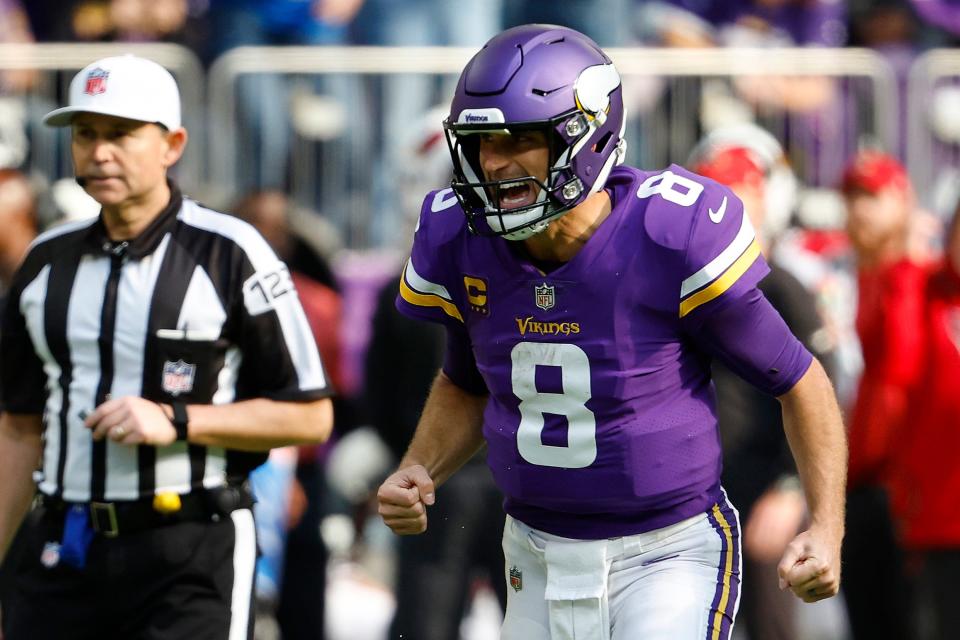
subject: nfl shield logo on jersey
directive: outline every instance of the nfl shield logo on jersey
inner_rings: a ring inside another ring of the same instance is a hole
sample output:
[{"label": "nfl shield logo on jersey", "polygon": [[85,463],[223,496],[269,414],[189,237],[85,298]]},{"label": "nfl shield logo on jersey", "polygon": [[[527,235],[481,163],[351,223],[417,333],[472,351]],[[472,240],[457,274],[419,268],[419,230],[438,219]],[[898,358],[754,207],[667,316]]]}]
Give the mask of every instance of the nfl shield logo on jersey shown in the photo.
[{"label": "nfl shield logo on jersey", "polygon": [[522,570],[515,566],[511,566],[509,570],[509,582],[511,587],[518,593],[522,588]]},{"label": "nfl shield logo on jersey", "polygon": [[537,307],[545,311],[555,307],[555,287],[544,282],[541,286],[535,286],[535,303]]},{"label": "nfl shield logo on jersey", "polygon": [[162,387],[164,391],[174,396],[192,391],[195,372],[195,365],[179,360],[177,362],[165,361],[163,370]]},{"label": "nfl shield logo on jersey", "polygon": [[96,95],[104,93],[107,87],[106,82],[110,72],[99,68],[96,68],[89,73],[87,77],[84,92],[89,95]]}]

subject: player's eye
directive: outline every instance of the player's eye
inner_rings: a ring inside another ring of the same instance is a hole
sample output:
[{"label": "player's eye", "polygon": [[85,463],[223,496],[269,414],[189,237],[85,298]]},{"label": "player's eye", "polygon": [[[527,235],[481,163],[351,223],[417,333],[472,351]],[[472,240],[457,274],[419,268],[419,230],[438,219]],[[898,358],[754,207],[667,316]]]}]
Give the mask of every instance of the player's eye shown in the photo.
[{"label": "player's eye", "polygon": [[543,134],[533,131],[528,131],[526,132],[522,132],[515,135],[515,139],[517,143],[527,146],[532,146],[541,144],[544,140]]}]

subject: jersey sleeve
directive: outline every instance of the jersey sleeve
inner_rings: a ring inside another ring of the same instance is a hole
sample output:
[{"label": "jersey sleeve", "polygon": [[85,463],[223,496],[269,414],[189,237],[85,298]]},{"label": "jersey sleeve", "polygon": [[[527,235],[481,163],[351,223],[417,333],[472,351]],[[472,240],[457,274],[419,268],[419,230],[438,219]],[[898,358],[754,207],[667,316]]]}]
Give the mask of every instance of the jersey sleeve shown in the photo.
[{"label": "jersey sleeve", "polygon": [[475,395],[486,395],[489,391],[479,371],[468,334],[463,326],[449,325],[446,332],[446,348],[442,370],[455,385]]},{"label": "jersey sleeve", "polygon": [[728,188],[706,178],[689,174],[704,186],[704,192],[697,201],[691,222],[683,263],[679,295],[679,317],[684,318],[710,313],[728,301],[742,296],[756,287],[760,280],[770,272],[760,251],[755,232],[739,198]]},{"label": "jersey sleeve", "polygon": [[404,267],[399,286],[399,294],[396,301],[397,309],[403,314],[413,318],[450,325],[463,326],[463,317],[451,279],[457,273],[453,264],[454,246],[462,231],[464,218],[451,189],[431,193],[425,198],[414,236],[410,257]]},{"label": "jersey sleeve", "polygon": [[273,252],[262,237],[258,234],[244,243],[243,280],[241,299],[238,305],[242,358],[238,388],[238,399],[261,397],[285,401],[304,401],[326,397],[334,393],[319,354],[316,342],[287,267]]},{"label": "jersey sleeve", "polygon": [[[27,258],[15,276],[5,301],[0,299],[3,321],[0,330],[0,407],[4,411],[15,414],[43,414],[46,397],[46,376],[41,359],[37,354],[21,308],[24,291],[36,288],[38,292],[46,287],[46,279],[50,269],[36,269],[35,250]],[[42,305],[44,296],[38,296],[38,303]]]},{"label": "jersey sleeve", "polygon": [[678,312],[684,328],[704,350],[720,359],[734,372],[766,393],[777,396],[789,391],[810,366],[812,355],[795,336],[758,287],[759,282],[771,271],[761,253],[756,234],[739,198],[727,187],[677,167],[671,167],[671,171],[703,186],[703,192],[691,208],[692,216],[682,261]]},{"label": "jersey sleeve", "polygon": [[703,350],[717,357],[732,371],[768,395],[779,396],[790,390],[806,372],[814,357],[789,329],[781,316],[759,290],[754,288],[744,296],[701,319],[691,334]]}]

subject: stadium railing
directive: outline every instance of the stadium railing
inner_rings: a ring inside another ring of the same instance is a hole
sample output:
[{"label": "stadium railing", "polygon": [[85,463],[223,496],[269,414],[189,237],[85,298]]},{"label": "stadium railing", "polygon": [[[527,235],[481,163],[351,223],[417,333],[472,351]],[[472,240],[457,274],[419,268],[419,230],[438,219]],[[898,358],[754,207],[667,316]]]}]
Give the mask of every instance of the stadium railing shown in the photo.
[{"label": "stadium railing", "polygon": [[[443,183],[446,161],[433,162],[422,154],[426,142],[440,134],[439,115],[423,121],[428,108],[448,103],[455,78],[473,50],[453,48],[287,47],[241,47],[218,58],[206,74],[193,52],[172,44],[72,44],[0,45],[0,69],[39,69],[39,83],[26,95],[28,131],[32,146],[27,169],[53,177],[71,174],[65,138],[52,134],[38,123],[44,112],[62,103],[71,74],[95,58],[125,52],[137,53],[166,65],[181,83],[185,122],[194,138],[176,174],[185,188],[220,206],[247,190],[267,186],[288,189],[300,203],[318,209],[341,230],[347,248],[377,248],[393,243],[398,221],[410,219],[410,196]],[[894,150],[901,142],[898,85],[891,67],[876,52],[858,49],[720,49],[698,50],[625,48],[609,50],[623,77],[628,111],[628,162],[648,168],[683,162],[705,128],[743,118],[755,120],[780,138],[800,178],[808,184],[833,187],[844,162],[857,147],[869,142]],[[933,168],[924,151],[921,131],[911,148],[911,166],[922,180]],[[430,153],[447,154],[441,139]]]},{"label": "stadium railing", "polygon": [[907,167],[912,178],[921,204],[945,219],[952,213],[960,197],[960,51],[953,49],[937,49],[926,52],[915,60],[909,69],[906,94],[907,125],[905,142]]},{"label": "stadium railing", "polygon": [[[258,135],[239,114],[263,112],[255,101],[277,101],[276,88],[283,86],[294,132],[289,148],[288,186],[298,200],[315,203],[342,231],[349,247],[375,247],[388,243],[395,221],[411,214],[397,210],[398,203],[409,200],[395,194],[414,185],[409,165],[425,161],[413,153],[424,139],[420,117],[430,106],[447,104],[456,76],[473,51],[459,48],[297,47],[242,47],[223,54],[209,70],[210,114],[216,114],[219,130],[210,140],[211,176],[217,185],[231,190],[276,169],[274,155],[258,152],[275,141],[263,140],[260,147],[249,137]],[[895,149],[899,139],[898,86],[892,69],[877,52],[860,49],[719,49],[701,50],[625,48],[608,51],[623,75],[628,113],[628,162],[648,168],[683,162],[705,127],[742,118],[753,119],[772,131],[784,144],[796,171],[809,184],[832,187],[850,153],[865,143]],[[243,90],[243,78],[282,77],[284,82],[261,85],[274,90],[257,90],[255,80]],[[341,85],[320,86],[320,78],[341,77]],[[400,85],[392,91],[383,78],[394,78]]]}]

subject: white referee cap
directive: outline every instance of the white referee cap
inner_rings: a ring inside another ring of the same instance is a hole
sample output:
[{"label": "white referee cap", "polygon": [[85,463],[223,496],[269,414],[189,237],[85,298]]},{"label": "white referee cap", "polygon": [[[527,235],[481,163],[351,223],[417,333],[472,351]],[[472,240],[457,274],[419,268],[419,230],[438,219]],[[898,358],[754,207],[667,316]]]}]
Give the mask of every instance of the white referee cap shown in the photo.
[{"label": "white referee cap", "polygon": [[56,127],[69,126],[76,113],[91,113],[115,116],[144,122],[160,124],[170,130],[178,129],[181,125],[181,110],[179,90],[173,77],[164,67],[150,60],[128,54],[100,59],[88,65],[75,76],[70,85],[68,106],[51,111],[43,119],[44,124]]}]

